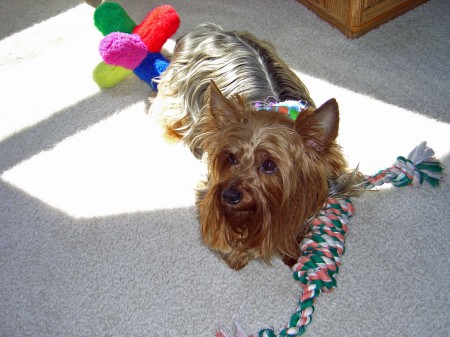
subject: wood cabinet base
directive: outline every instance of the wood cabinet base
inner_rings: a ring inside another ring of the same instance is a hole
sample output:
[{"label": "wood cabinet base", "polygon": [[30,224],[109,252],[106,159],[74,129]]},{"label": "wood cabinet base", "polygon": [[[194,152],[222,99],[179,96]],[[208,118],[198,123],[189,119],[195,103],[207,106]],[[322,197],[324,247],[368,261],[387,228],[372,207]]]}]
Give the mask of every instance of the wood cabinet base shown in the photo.
[{"label": "wood cabinet base", "polygon": [[355,38],[388,21],[426,2],[428,0],[296,0],[314,12],[320,17],[343,32],[349,38]]}]

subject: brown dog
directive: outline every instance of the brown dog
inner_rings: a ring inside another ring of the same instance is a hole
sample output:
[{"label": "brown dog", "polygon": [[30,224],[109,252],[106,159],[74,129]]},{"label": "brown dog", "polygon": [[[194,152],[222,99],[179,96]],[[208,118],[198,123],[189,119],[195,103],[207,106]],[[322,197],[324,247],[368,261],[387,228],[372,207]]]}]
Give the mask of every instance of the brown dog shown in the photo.
[{"label": "brown dog", "polygon": [[[339,114],[337,102],[333,98],[316,109],[306,88],[300,80],[276,54],[271,45],[247,33],[228,32],[215,25],[208,24],[200,26],[177,42],[171,64],[161,78],[152,111],[164,115],[168,134],[183,139],[197,157],[204,155],[208,164],[208,180],[198,194],[197,202],[203,242],[213,250],[218,251],[231,268],[241,269],[253,258],[261,258],[268,263],[275,256],[282,256],[288,265],[292,265],[300,254],[299,243],[309,231],[308,220],[316,214],[330,195],[351,193],[358,176],[348,172],[346,162],[336,141],[339,124]],[[303,102],[306,107],[295,120],[272,106],[260,110],[255,103],[265,101],[269,96],[279,101],[293,100]]]}]

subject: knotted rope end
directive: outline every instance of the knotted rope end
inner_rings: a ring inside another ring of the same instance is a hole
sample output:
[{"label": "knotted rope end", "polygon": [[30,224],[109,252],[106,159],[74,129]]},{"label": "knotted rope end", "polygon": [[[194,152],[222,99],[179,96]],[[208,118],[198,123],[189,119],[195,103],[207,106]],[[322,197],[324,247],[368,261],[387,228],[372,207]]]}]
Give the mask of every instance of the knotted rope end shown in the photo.
[{"label": "knotted rope end", "polygon": [[397,157],[396,163],[390,168],[380,171],[375,175],[366,177],[364,189],[370,189],[376,186],[379,186],[385,183],[390,183],[397,187],[410,186],[416,187],[422,185],[424,181],[435,187],[439,186],[440,182],[443,178],[443,168],[441,164],[434,156],[434,151],[428,147],[426,142],[423,142],[411,151],[407,158],[401,156]]}]

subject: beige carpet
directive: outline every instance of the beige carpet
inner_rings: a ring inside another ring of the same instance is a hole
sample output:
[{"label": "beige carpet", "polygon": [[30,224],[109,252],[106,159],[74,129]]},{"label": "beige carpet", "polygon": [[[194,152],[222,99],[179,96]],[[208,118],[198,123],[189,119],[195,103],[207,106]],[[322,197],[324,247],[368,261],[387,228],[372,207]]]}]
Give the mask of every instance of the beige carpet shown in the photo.
[{"label": "beige carpet", "polygon": [[[221,325],[232,333],[235,320],[250,334],[266,326],[283,329],[296,307],[300,291],[289,269],[278,259],[270,266],[255,261],[238,273],[232,270],[200,243],[194,204],[194,188],[204,169],[183,146],[167,144],[160,136],[158,128],[146,113],[149,86],[132,76],[111,90],[98,90],[90,75],[100,59],[97,49],[101,36],[92,23],[93,8],[80,1],[3,1],[0,8],[0,336],[212,336]],[[222,1],[169,1],[179,13],[182,21],[177,37],[204,21],[212,21],[231,29],[244,29],[271,41],[285,60],[304,79],[317,105],[334,96],[341,107],[340,141],[351,165],[371,174],[390,165],[398,155],[405,155],[424,139],[435,149],[438,157],[448,168],[450,147],[449,82],[450,4],[446,1],[433,0],[356,40],[349,40],[294,0]],[[450,185],[447,180],[440,188],[386,189],[354,199],[356,213],[351,222],[337,290],[320,296],[307,336],[363,337],[384,336],[450,336],[449,207]],[[135,21],[141,20],[159,1],[120,1]]]}]

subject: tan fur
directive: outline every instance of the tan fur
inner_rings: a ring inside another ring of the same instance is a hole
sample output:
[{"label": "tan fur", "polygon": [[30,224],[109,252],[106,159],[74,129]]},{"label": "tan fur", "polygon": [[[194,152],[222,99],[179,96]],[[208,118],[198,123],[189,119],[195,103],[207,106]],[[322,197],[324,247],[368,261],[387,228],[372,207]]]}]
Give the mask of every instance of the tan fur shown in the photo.
[{"label": "tan fur", "polygon": [[[300,253],[299,244],[309,231],[308,221],[319,211],[330,195],[351,195],[359,174],[349,172],[340,148],[336,143],[339,124],[339,110],[335,100],[331,99],[317,109],[303,83],[278,56],[271,45],[247,33],[225,31],[212,23],[200,26],[177,42],[171,63],[159,82],[157,96],[153,101],[150,112],[162,115],[168,135],[187,144],[195,156],[208,159],[208,179],[198,193],[197,202],[202,240],[211,249],[220,253],[225,262],[233,269],[242,269],[251,259],[260,258],[269,263],[274,256],[281,256],[288,265],[294,264]],[[254,101],[263,101],[269,96],[279,100],[305,100],[310,107],[302,112],[295,122],[286,115],[273,111],[254,109]]]},{"label": "tan fur", "polygon": [[[309,229],[307,221],[312,215],[319,211],[328,196],[328,180],[346,173],[346,164],[335,141],[336,131],[330,138],[329,131],[325,133],[317,116],[322,108],[307,111],[295,123],[289,118],[274,111],[257,111],[239,95],[227,100],[213,82],[209,94],[209,110],[198,120],[201,130],[198,141],[208,156],[208,177],[207,188],[199,193],[198,204],[202,238],[205,244],[214,250],[219,251],[231,268],[239,269],[245,266],[251,258],[261,258],[268,263],[275,256],[286,256],[296,259],[299,255],[298,242],[303,239]],[[242,201],[232,206],[224,200],[223,192],[231,186],[242,194]],[[268,159],[276,165],[276,172],[266,173],[260,167]],[[334,102],[328,114],[338,114],[337,106]],[[330,129],[335,131],[339,118],[331,118],[333,122]],[[236,163],[230,162],[230,154],[236,159]]]}]

